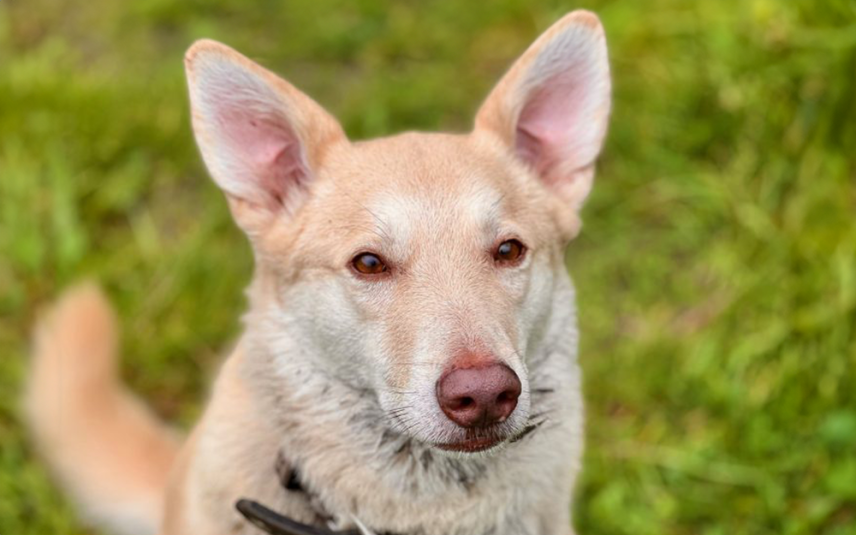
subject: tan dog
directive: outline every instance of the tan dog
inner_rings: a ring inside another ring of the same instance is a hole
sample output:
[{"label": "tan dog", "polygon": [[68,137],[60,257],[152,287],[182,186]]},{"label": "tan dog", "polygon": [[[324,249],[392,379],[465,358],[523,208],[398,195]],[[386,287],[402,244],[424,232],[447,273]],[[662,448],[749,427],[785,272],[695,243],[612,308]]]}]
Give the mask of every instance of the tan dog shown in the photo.
[{"label": "tan dog", "polygon": [[221,372],[204,417],[182,447],[117,381],[114,358],[115,331],[109,308],[94,287],[71,291],[39,329],[29,391],[29,418],[38,443],[60,479],[91,518],[123,533],[214,535],[260,533],[233,509],[240,497],[253,498],[302,523],[341,528],[362,524],[367,532],[412,535],[566,535],[572,532],[569,509],[582,448],[582,409],[573,287],[564,267],[564,248],[580,229],[578,213],[590,189],[610,110],[610,77],[603,29],[595,15],[579,10],[564,17],[535,42],[494,89],[478,113],[473,132],[463,135],[412,133],[357,143],[348,140],[336,120],[294,87],[226,46],[206,40],[194,44],[185,57],[196,138],[210,173],[225,193],[235,219],[251,240],[257,261],[245,331]]}]

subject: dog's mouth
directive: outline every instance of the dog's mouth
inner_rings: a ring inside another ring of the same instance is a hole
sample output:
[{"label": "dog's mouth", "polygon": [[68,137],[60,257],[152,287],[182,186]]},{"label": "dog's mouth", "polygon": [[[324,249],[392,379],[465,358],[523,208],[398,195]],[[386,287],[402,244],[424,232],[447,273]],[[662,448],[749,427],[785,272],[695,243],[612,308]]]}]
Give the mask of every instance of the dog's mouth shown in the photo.
[{"label": "dog's mouth", "polygon": [[482,432],[480,433],[469,430],[463,440],[454,442],[434,443],[430,445],[436,448],[444,451],[462,453],[474,453],[485,452],[496,448],[504,444],[516,443],[537,429],[543,422],[543,420],[532,422],[517,433],[510,435],[491,430],[487,433]]},{"label": "dog's mouth", "polygon": [[435,447],[442,450],[451,452],[470,453],[483,452],[493,448],[504,442],[505,439],[497,437],[483,437],[481,438],[467,438],[462,441],[458,442],[442,443],[434,444]]},{"label": "dog's mouth", "polygon": [[529,408],[527,403],[525,414],[515,413],[515,417],[488,424],[481,422],[471,427],[465,427],[441,418],[436,427],[428,425],[423,427],[421,420],[409,414],[408,407],[398,407],[384,411],[389,425],[388,429],[405,441],[411,441],[435,451],[466,456],[473,454],[492,454],[517,443],[532,434],[547,421],[543,411],[533,415],[527,413]]}]

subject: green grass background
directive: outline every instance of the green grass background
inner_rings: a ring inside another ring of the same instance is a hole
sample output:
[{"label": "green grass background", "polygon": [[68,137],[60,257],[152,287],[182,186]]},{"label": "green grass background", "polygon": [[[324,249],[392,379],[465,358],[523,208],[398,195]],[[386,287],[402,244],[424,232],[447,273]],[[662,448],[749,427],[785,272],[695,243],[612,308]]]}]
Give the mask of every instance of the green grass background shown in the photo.
[{"label": "green grass background", "polygon": [[181,60],[187,45],[201,36],[223,40],[292,80],[340,117],[352,138],[364,138],[410,129],[467,129],[479,102],[511,61],[550,23],[576,6],[597,10],[607,27],[616,89],[612,127],[593,195],[585,210],[585,231],[567,253],[579,290],[589,443],[575,504],[575,522],[581,534],[856,534],[856,0],[558,1],[506,0],[488,2],[345,0],[265,1],[133,1],[1,0],[0,5],[0,535],[94,533],[79,522],[30,449],[18,412],[18,394],[26,363],[28,332],[38,311],[66,285],[86,275],[101,280],[117,304],[125,330],[123,375],[162,415],[187,427],[197,416],[221,348],[236,334],[252,262],[247,244],[231,222],[221,195],[207,177],[191,138]]}]

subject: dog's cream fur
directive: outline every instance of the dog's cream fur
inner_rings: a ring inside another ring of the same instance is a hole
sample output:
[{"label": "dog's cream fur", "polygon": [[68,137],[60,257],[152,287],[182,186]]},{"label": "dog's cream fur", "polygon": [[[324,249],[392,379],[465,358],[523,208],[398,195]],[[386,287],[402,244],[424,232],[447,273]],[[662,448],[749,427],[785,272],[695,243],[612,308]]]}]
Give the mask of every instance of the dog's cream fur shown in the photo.
[{"label": "dog's cream fur", "polygon": [[[204,416],[180,450],[171,434],[117,383],[114,358],[115,333],[109,307],[94,287],[71,290],[38,331],[28,399],[29,420],[42,452],[90,517],[120,532],[171,535],[257,534],[232,508],[238,497],[254,498],[296,519],[312,524],[322,510],[342,528],[352,526],[355,518],[373,531],[425,535],[566,535],[572,532],[569,501],[582,450],[582,410],[573,288],[563,262],[565,244],[579,231],[578,211],[591,186],[594,164],[605,134],[610,102],[610,82],[604,35],[596,16],[579,10],[564,17],[535,42],[497,86],[479,111],[474,131],[465,135],[411,133],[360,143],[349,142],[335,119],[297,89],[224,45],[208,41],[195,43],[186,58],[195,133],[210,174],[225,192],[236,221],[251,239],[257,261],[242,338],[220,373]],[[484,354],[511,367],[524,386],[517,408],[500,427],[506,442],[484,453],[450,454],[434,445],[462,440],[462,430],[440,411],[434,389],[441,372],[453,359]],[[528,247],[523,262],[512,266],[495,264],[492,254],[498,243],[514,237]],[[390,271],[378,276],[357,275],[350,267],[352,257],[367,250],[382,256]],[[298,470],[307,493],[285,491],[273,466],[279,457]]]}]

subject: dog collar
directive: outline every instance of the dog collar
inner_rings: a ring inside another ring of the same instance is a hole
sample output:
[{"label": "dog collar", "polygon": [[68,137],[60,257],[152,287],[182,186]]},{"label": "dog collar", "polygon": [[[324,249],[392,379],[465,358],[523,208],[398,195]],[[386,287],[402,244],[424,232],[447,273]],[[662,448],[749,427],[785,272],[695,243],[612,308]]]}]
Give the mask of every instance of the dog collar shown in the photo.
[{"label": "dog collar", "polygon": [[[358,528],[345,530],[332,530],[303,523],[283,515],[253,500],[247,499],[239,499],[235,504],[236,509],[251,523],[260,529],[272,535],[401,535],[387,532],[377,533],[369,529],[355,516],[351,515],[351,519]],[[275,465],[275,471],[285,492],[296,492],[305,494],[312,503],[312,494],[303,486],[298,471],[280,452],[277,457]],[[326,512],[315,510],[322,518],[332,519]]]},{"label": "dog collar", "polygon": [[309,525],[297,521],[280,514],[255,501],[241,498],[235,505],[236,509],[250,522],[264,531],[273,535],[373,535],[369,532],[358,530],[348,530],[336,531]]},{"label": "dog collar", "polygon": [[386,532],[381,534],[376,534],[367,528],[356,518],[352,517],[358,528],[346,530],[331,530],[302,523],[278,513],[255,501],[241,498],[235,505],[236,509],[250,522],[257,527],[272,535],[398,535]]}]

